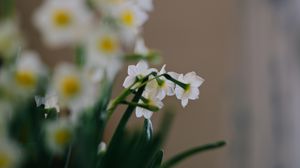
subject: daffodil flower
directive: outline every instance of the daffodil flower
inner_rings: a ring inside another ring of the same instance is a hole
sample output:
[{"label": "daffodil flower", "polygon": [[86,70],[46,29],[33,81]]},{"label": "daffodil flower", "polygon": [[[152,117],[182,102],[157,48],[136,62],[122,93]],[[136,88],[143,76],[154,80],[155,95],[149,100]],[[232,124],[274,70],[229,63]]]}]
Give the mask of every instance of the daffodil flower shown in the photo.
[{"label": "daffodil flower", "polygon": [[[146,88],[146,92],[150,92],[155,93],[155,94],[158,99],[163,100],[166,96],[166,95],[170,96],[174,95],[175,84],[171,81],[166,79],[166,78],[162,76],[162,77],[157,78],[156,80],[152,80],[147,84]],[[162,75],[166,73],[165,66],[165,64],[157,75]]]},{"label": "daffodil flower", "polygon": [[32,51],[23,51],[20,57],[17,58],[16,64],[16,68],[14,72],[13,77],[16,88],[16,92],[17,92],[22,95],[28,95],[32,93],[36,90],[40,77],[46,75],[46,70],[41,62],[37,53]]},{"label": "daffodil flower", "polygon": [[199,88],[204,81],[204,79],[200,77],[194,72],[191,72],[184,75],[182,74],[181,73],[178,77],[178,81],[187,84],[187,87],[185,88],[180,87],[182,86],[176,85],[175,92],[177,98],[181,100],[181,104],[184,108],[188,103],[188,100],[194,100],[199,98]]},{"label": "daffodil flower", "polygon": [[[150,92],[144,92],[143,96],[146,100],[147,101],[140,100],[140,103],[145,103],[145,104],[150,106],[157,107],[159,109],[160,109],[164,106],[163,105],[162,101],[158,98],[157,99],[156,95]],[[143,117],[147,119],[150,119],[153,114],[153,111],[149,110],[151,109],[148,109],[141,107],[137,106],[136,109],[135,113],[137,118]]]},{"label": "daffodil flower", "polygon": [[51,47],[57,47],[75,44],[82,40],[85,33],[88,32],[92,19],[92,15],[86,5],[84,0],[60,1],[62,0],[46,0],[42,5],[36,12],[33,17],[33,21],[35,25],[40,31],[46,44]]},{"label": "daffodil flower", "polygon": [[22,154],[19,146],[18,146],[11,140],[6,138],[2,138],[0,142],[0,167],[3,168],[11,168],[18,167],[18,165],[21,161]]},{"label": "daffodil flower", "polygon": [[46,140],[48,148],[52,153],[58,154],[62,154],[63,152],[66,148],[71,142],[73,137],[73,128],[71,122],[68,120],[63,118],[53,121],[51,121],[45,125],[46,136]]},{"label": "daffodil flower", "polygon": [[113,17],[116,18],[117,22],[120,27],[120,33],[123,40],[126,44],[132,44],[140,31],[141,26],[145,23],[148,18],[148,16],[146,12],[142,10],[135,4],[131,2],[127,2],[122,5],[114,12]]},{"label": "daffodil flower", "polygon": [[123,82],[123,87],[127,88],[135,83],[136,81],[141,79],[152,72],[156,71],[156,70],[152,68],[150,70],[147,62],[143,61],[140,61],[136,64],[138,65],[129,65],[128,68],[128,75],[125,79],[124,84]]}]

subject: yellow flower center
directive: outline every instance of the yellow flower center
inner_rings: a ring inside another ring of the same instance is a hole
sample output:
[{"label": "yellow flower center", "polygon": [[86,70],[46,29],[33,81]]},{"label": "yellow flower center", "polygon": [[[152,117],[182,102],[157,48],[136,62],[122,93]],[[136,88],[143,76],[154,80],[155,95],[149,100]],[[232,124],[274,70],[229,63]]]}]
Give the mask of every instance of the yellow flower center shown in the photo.
[{"label": "yellow flower center", "polygon": [[70,131],[71,130],[65,129],[59,129],[61,130],[57,130],[55,133],[54,138],[56,139],[54,139],[56,144],[58,144],[60,146],[64,146],[70,142],[72,135]]},{"label": "yellow flower center", "polygon": [[99,42],[98,46],[99,50],[103,52],[108,54],[112,53],[117,49],[118,45],[116,41],[110,37],[106,37],[102,38]]},{"label": "yellow flower center", "polygon": [[0,168],[5,168],[10,167],[11,162],[10,158],[6,153],[2,152],[0,152]]},{"label": "yellow flower center", "polygon": [[133,26],[135,17],[133,11],[129,10],[124,11],[121,15],[121,19],[124,25],[125,24],[127,26]]},{"label": "yellow flower center", "polygon": [[60,28],[66,27],[71,24],[71,17],[70,13],[67,12],[69,11],[63,10],[56,10],[53,15],[53,20],[54,24],[58,27],[62,27]]},{"label": "yellow flower center", "polygon": [[81,88],[80,84],[80,80],[77,77],[73,76],[67,76],[69,77],[65,77],[62,81],[61,86],[61,90],[64,96],[67,97],[72,97],[77,95]]},{"label": "yellow flower center", "polygon": [[19,71],[15,73],[17,74],[16,75],[15,78],[18,85],[19,83],[19,85],[27,88],[31,88],[35,86],[37,81],[36,77],[32,72],[28,71]]}]

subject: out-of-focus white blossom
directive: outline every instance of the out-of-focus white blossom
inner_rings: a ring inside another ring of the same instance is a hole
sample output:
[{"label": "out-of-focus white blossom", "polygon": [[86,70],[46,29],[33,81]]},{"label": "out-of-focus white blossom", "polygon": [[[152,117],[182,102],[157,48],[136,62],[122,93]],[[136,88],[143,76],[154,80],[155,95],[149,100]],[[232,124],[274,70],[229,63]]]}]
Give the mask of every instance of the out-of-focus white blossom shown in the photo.
[{"label": "out-of-focus white blossom", "polygon": [[[166,79],[166,78],[162,76],[163,77],[159,77],[156,81],[155,79],[150,81],[147,85],[146,88],[146,92],[150,92],[154,94],[158,99],[163,100],[166,96],[166,95],[170,96],[174,95],[175,84],[171,81]],[[166,65],[164,65],[158,74],[159,75],[165,74],[166,73],[165,66]]]},{"label": "out-of-focus white blossom", "polygon": [[41,76],[46,75],[46,69],[42,63],[41,62],[37,53],[32,51],[23,51],[20,57],[17,58],[16,64],[16,68],[13,75],[13,80],[16,87],[15,91],[24,94],[32,93],[37,87],[39,80]]},{"label": "out-of-focus white blossom", "polygon": [[62,63],[57,67],[55,69],[53,79],[53,83],[48,92],[49,95],[57,95],[58,99],[58,103],[60,107],[65,108],[65,107],[71,110],[71,115],[72,119],[76,120],[82,110],[89,107],[95,103],[96,99],[97,91],[96,93],[92,84],[87,78],[75,65],[66,63]]},{"label": "out-of-focus white blossom", "polygon": [[149,50],[146,46],[143,38],[138,38],[136,41],[135,48],[134,46],[134,51],[135,53],[140,54],[144,56],[148,54],[149,52]]},{"label": "out-of-focus white blossom", "polygon": [[188,85],[187,88],[183,88],[180,86],[176,85],[175,92],[177,98],[181,100],[181,103],[184,108],[188,103],[188,100],[194,100],[199,98],[199,92],[200,94],[199,88],[204,81],[204,79],[200,77],[194,72],[191,72],[184,75],[182,74],[179,75],[178,80],[179,81]]},{"label": "out-of-focus white blossom", "polygon": [[[158,98],[157,97],[156,95],[151,92],[144,92],[143,96],[147,99],[147,103],[146,104],[150,106],[158,107],[160,110],[163,106],[163,105],[162,101]],[[153,114],[154,113],[150,110],[145,108],[140,107],[136,107],[136,117],[138,118],[143,117],[147,119],[150,119]],[[141,100],[140,103],[146,103]]]},{"label": "out-of-focus white blossom", "polygon": [[140,9],[137,5],[132,2],[126,2],[117,9],[116,10],[113,15],[120,27],[120,33],[122,38],[124,42],[128,44],[132,44],[140,31],[141,31],[141,26],[145,23],[148,18],[148,16],[146,12]]},{"label": "out-of-focus white blossom", "polygon": [[47,45],[53,47],[57,47],[75,44],[81,41],[86,32],[88,32],[91,25],[92,15],[87,6],[85,0],[45,0],[41,7],[37,10],[34,16],[33,20],[35,25],[41,31],[44,40]]},{"label": "out-of-focus white blossom", "polygon": [[90,34],[87,38],[85,46],[86,48],[87,59],[87,63],[86,68],[88,69],[89,73],[91,73],[93,80],[98,80],[102,78],[100,77],[106,76],[111,79],[113,79],[115,75],[119,70],[121,68],[122,62],[121,63],[122,49],[121,44],[119,39],[115,32],[112,31],[103,25],[97,30],[90,32]]},{"label": "out-of-focus white blossom", "polygon": [[0,144],[0,167],[3,168],[13,168],[18,167],[18,165],[21,161],[22,154],[19,146],[13,142],[14,141],[8,139],[5,137],[1,137]]},{"label": "out-of-focus white blossom", "polygon": [[42,105],[46,106],[43,108],[48,109],[52,109],[52,108],[56,109],[57,112],[61,111],[60,110],[58,103],[58,96],[56,95],[46,95],[45,97],[35,96],[35,99],[37,107],[41,106]]},{"label": "out-of-focus white blossom", "polygon": [[136,64],[138,65],[129,65],[128,68],[128,75],[125,79],[124,84],[123,82],[123,87],[127,88],[136,82],[137,79],[141,79],[150,73],[157,70],[153,69],[149,69],[148,63],[144,61],[140,61]]},{"label": "out-of-focus white blossom", "polygon": [[71,142],[73,137],[73,127],[70,121],[64,118],[53,121],[51,121],[45,125],[46,136],[45,139],[49,150],[54,153],[57,154],[62,154],[63,152],[68,146]]},{"label": "out-of-focus white blossom", "polygon": [[4,20],[0,22],[0,58],[3,57],[6,59],[7,58],[12,57],[16,54],[18,50],[21,46],[22,44],[22,40],[18,27],[17,23],[13,20]]}]

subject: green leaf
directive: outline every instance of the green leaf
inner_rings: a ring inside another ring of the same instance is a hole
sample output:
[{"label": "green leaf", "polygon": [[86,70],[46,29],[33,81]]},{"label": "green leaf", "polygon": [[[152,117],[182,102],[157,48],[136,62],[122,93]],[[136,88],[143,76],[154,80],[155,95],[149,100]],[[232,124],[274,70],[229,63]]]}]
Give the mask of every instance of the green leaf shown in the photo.
[{"label": "green leaf", "polygon": [[157,151],[157,152],[154,156],[152,160],[147,168],[159,168],[162,162],[164,152],[163,154],[163,150],[161,150]]},{"label": "green leaf", "polygon": [[[128,107],[122,117],[110,142],[105,156],[103,157],[103,161],[101,161],[101,163],[100,167],[107,167],[107,165],[115,159],[115,157],[114,155],[117,150],[118,152],[118,147],[122,138],[124,135],[125,128],[128,121],[130,117],[134,110],[135,110],[136,106],[130,105],[128,105]],[[145,89],[145,86],[139,88],[136,95],[133,97],[132,102],[135,103],[139,102],[140,99]],[[145,78],[144,81],[147,81],[148,79],[149,78]]]},{"label": "green leaf", "polygon": [[152,140],[153,132],[153,128],[151,120],[147,119],[145,119],[144,122],[144,130],[145,136],[147,141],[151,141]]},{"label": "green leaf", "polygon": [[220,141],[218,142],[212,143],[190,149],[179,154],[170,159],[164,163],[161,167],[162,168],[168,168],[172,167],[181,161],[182,161],[187,158],[195,154],[201,153],[207,151],[215,149],[222,147],[226,145],[226,142],[224,141]]}]

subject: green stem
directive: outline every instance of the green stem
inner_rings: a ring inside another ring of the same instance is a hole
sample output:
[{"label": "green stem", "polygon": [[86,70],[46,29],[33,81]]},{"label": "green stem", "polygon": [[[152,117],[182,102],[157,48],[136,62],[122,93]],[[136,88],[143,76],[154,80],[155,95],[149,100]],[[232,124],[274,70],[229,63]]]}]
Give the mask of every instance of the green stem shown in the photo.
[{"label": "green stem", "polygon": [[[114,149],[118,147],[118,142],[119,144],[120,137],[122,137],[125,129],[125,127],[131,115],[136,107],[137,106],[129,105],[126,110],[122,117],[110,142],[108,147],[107,152],[103,159],[104,162],[101,163],[100,167],[105,167],[107,163],[105,162],[107,161],[106,158],[108,158],[112,157],[114,150]],[[132,102],[135,103],[139,102],[140,99],[144,91],[145,87],[144,85],[143,87],[139,88],[136,95],[133,97]],[[146,78],[142,81],[144,81],[148,80],[148,78]]]},{"label": "green stem", "polygon": [[210,150],[211,150],[222,147],[226,145],[226,142],[224,141],[220,141],[218,142],[217,142],[201,146],[185,151],[177,155],[164,163],[161,167],[162,168],[168,168],[172,167],[181,161],[195,154],[203,152]]}]

